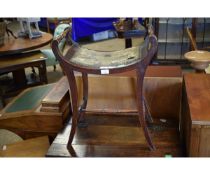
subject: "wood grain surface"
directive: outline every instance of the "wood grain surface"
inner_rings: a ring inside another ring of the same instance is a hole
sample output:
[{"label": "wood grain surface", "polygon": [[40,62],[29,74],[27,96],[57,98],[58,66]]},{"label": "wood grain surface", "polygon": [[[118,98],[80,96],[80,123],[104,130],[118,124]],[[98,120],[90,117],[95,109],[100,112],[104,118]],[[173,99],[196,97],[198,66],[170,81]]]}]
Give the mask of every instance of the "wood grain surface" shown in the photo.
[{"label": "wood grain surface", "polygon": [[210,79],[209,75],[205,74],[188,73],[184,75],[183,98],[182,112],[181,123],[181,133],[184,144],[186,150],[187,156],[194,157],[210,157],[210,151],[209,147],[210,141],[210,110],[209,106],[210,102]]}]

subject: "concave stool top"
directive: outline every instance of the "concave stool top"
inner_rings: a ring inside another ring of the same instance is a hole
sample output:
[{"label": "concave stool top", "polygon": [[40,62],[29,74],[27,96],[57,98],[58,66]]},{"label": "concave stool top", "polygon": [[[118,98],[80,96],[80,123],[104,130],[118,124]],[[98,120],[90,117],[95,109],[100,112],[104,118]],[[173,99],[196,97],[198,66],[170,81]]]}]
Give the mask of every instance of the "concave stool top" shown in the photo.
[{"label": "concave stool top", "polygon": [[116,68],[125,67],[136,63],[142,59],[146,56],[147,50],[146,48],[142,46],[137,46],[139,47],[134,47],[121,50],[117,51],[98,51],[92,50],[82,47],[78,47],[74,53],[71,57],[72,58],[67,58],[69,62],[70,62],[79,66],[98,69],[105,68],[109,69]]}]

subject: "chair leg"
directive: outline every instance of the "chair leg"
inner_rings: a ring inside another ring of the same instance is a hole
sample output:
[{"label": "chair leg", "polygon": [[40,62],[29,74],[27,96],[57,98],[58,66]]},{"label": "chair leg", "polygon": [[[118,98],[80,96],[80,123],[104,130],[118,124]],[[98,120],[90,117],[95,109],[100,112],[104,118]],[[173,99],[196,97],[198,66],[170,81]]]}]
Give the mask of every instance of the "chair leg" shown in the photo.
[{"label": "chair leg", "polygon": [[72,113],[73,113],[72,118],[72,122],[70,134],[68,143],[67,144],[67,148],[70,148],[71,145],[75,134],[77,125],[78,117],[78,98],[77,87],[75,78],[74,73],[74,72],[70,70],[66,73],[69,75],[67,75],[69,83],[71,99]]},{"label": "chair leg", "polygon": [[144,106],[143,89],[143,82],[144,76],[143,72],[139,72],[144,68],[138,68],[136,74],[137,72],[137,93],[136,91],[137,99],[137,105],[139,117],[139,120],[144,133],[145,138],[150,149],[151,150],[155,150],[155,147],[152,141],[147,125],[145,119],[145,111]]},{"label": "chair leg", "polygon": [[85,120],[84,116],[85,110],[87,106],[88,96],[88,77],[87,73],[82,73],[83,90],[83,101],[81,107],[80,105],[79,114],[79,120],[78,127],[87,127],[87,122]]}]

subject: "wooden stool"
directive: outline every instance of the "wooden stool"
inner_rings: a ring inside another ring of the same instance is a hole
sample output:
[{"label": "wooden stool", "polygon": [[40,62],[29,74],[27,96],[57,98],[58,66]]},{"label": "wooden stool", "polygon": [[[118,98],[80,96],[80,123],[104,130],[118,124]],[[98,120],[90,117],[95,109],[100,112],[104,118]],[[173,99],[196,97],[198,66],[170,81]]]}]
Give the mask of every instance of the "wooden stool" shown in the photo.
[{"label": "wooden stool", "polygon": [[[145,119],[145,112],[147,111],[145,108],[145,103],[143,95],[143,83],[145,72],[152,58],[156,52],[157,48],[157,38],[154,36],[152,28],[149,28],[149,36],[145,40],[142,46],[125,49],[120,51],[108,52],[103,52],[91,50],[84,48],[82,48],[75,44],[68,50],[66,55],[64,57],[61,53],[58,46],[62,39],[69,36],[70,32],[70,29],[68,29],[59,37],[52,42],[52,48],[54,53],[56,57],[59,61],[63,70],[66,74],[69,82],[70,89],[72,110],[73,114],[72,119],[72,125],[69,140],[67,146],[68,149],[71,150],[71,145],[75,134],[78,121],[83,120],[84,114],[86,112],[86,108],[88,99],[88,74],[94,74],[103,75],[121,73],[132,70],[136,70],[137,82],[137,90],[136,94],[138,114],[140,123],[150,150],[155,150],[155,147],[150,136]],[[74,71],[80,72],[82,73],[83,87],[83,101],[82,105],[78,109],[78,91],[75,78]]]},{"label": "wooden stool", "polygon": [[184,57],[190,61],[191,62],[191,66],[197,71],[195,72],[201,73],[205,73],[205,69],[209,66],[210,62],[210,52],[202,50],[194,50],[196,51],[192,51],[185,53]]}]

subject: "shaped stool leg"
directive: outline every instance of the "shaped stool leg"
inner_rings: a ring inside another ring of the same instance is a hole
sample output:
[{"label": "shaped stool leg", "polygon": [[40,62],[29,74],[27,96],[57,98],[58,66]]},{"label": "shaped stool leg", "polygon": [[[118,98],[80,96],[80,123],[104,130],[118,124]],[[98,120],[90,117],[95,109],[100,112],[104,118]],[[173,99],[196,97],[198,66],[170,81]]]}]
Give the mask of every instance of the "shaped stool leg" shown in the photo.
[{"label": "shaped stool leg", "polygon": [[137,105],[139,117],[139,120],[144,133],[145,138],[150,149],[151,150],[155,150],[155,147],[153,143],[148,129],[147,126],[145,119],[145,111],[144,106],[143,89],[143,85],[144,73],[140,71],[143,71],[142,68],[138,68],[140,69],[137,69],[136,73],[137,77],[137,90],[136,94],[137,96],[136,101],[137,99]]},{"label": "shaped stool leg", "polygon": [[74,137],[76,130],[78,119],[78,95],[76,82],[74,74],[72,70],[70,70],[67,72],[67,76],[69,83],[71,99],[72,113],[73,113],[72,118],[72,122],[70,134],[69,139],[67,146],[67,148],[70,147]]}]

